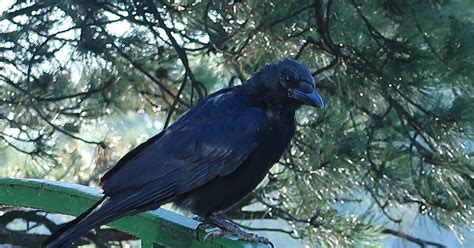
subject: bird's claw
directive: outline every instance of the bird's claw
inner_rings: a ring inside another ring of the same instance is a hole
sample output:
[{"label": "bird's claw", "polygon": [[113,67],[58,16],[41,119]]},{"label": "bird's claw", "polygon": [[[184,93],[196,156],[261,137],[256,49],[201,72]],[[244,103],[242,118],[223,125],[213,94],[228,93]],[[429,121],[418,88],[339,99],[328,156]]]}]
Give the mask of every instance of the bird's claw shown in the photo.
[{"label": "bird's claw", "polygon": [[[204,231],[204,233],[207,229],[212,228],[214,228],[214,225],[204,222],[201,223],[197,226],[195,230],[196,238],[199,242],[200,241],[199,234],[199,232]],[[204,238],[204,242],[208,236],[207,234]],[[212,233],[211,231],[210,233]]]},{"label": "bird's claw", "polygon": [[240,240],[251,242],[254,242],[261,243],[269,245],[273,248],[275,248],[273,244],[268,238],[259,236],[255,234],[251,233],[247,233],[243,232],[238,234],[227,231],[223,231],[217,229],[206,234],[203,240],[204,241],[206,241],[209,237],[216,238],[222,237],[229,238],[236,237]]},{"label": "bird's claw", "polygon": [[243,233],[243,235],[238,235],[237,237],[241,240],[252,242],[262,243],[265,244],[269,245],[273,248],[274,248],[274,246],[273,244],[268,238],[259,236],[255,234],[251,233],[247,233],[242,231]]},{"label": "bird's claw", "polygon": [[255,234],[246,232],[241,229],[236,225],[230,222],[226,222],[226,226],[218,226],[205,222],[203,222],[197,226],[196,231],[196,236],[199,241],[199,235],[198,235],[200,231],[205,231],[211,228],[219,228],[210,231],[204,236],[203,241],[206,241],[209,237],[216,238],[222,237],[229,238],[235,237],[240,240],[251,242],[263,243],[269,245],[274,248],[273,244],[268,238],[259,236]]},{"label": "bird's claw", "polygon": [[235,236],[233,234],[233,233],[216,229],[216,230],[210,232],[205,235],[203,240],[206,241],[208,238],[212,236],[212,238],[227,237],[227,238]]}]

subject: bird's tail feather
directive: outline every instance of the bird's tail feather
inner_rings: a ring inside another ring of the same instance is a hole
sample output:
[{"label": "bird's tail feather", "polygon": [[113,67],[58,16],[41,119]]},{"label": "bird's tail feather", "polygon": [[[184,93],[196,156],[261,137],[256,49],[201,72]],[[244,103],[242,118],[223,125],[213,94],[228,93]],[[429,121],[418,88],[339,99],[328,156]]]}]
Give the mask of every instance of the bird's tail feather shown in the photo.
[{"label": "bird's tail feather", "polygon": [[[65,224],[42,243],[41,247],[50,248],[64,248],[71,247],[72,243],[84,235],[91,229],[122,217],[126,215],[133,214],[153,208],[157,208],[162,204],[166,203],[172,195],[173,184],[171,182],[166,185],[158,185],[161,187],[156,187],[152,184],[133,194],[123,197],[104,197],[89,209],[75,219]],[[149,199],[155,199],[152,201]]]},{"label": "bird's tail feather", "polygon": [[41,246],[47,248],[62,248],[71,247],[73,242],[74,242],[79,238],[84,235],[91,229],[123,216],[127,214],[127,212],[116,214],[122,209],[118,208],[114,208],[121,202],[110,202],[108,197],[104,197],[93,206],[75,219],[65,224],[44,241]]}]

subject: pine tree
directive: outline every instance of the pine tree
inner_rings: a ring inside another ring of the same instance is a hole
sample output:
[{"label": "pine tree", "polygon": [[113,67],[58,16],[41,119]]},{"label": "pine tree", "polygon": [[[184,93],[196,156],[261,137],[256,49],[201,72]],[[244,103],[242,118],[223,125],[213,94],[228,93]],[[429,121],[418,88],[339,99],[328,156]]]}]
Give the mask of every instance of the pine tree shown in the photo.
[{"label": "pine tree", "polygon": [[[70,1],[12,1],[0,17],[0,136],[1,176],[65,178],[86,184],[93,184],[127,149],[131,149],[137,142],[118,145],[119,141],[110,137],[107,128],[101,127],[115,115],[140,112],[155,120],[163,119],[164,127],[209,93],[226,86],[241,83],[265,64],[287,57],[300,60],[312,70],[328,107],[322,111],[304,110],[298,114],[298,133],[284,157],[271,171],[266,186],[257,190],[227,214],[235,219],[265,218],[286,220],[291,228],[281,230],[309,244],[329,247],[374,244],[382,233],[400,236],[419,245],[438,245],[376,224],[376,213],[381,213],[391,223],[401,223],[400,209],[409,207],[459,234],[465,229],[473,230],[474,163],[472,158],[474,109],[474,20],[470,1],[416,1],[396,0],[235,1]],[[365,201],[371,204],[363,214],[341,211]],[[79,144],[95,154],[93,164],[75,147]],[[249,211],[242,207],[259,202],[260,209]]]}]

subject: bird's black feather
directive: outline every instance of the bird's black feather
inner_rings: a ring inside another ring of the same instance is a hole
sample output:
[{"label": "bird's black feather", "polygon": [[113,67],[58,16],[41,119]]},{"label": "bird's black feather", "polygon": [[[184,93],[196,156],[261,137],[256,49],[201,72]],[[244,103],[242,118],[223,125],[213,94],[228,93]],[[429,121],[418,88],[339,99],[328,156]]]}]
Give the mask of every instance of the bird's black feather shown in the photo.
[{"label": "bird's black feather", "polygon": [[[291,88],[294,95],[315,106],[323,105],[317,92],[309,93],[307,88],[314,89],[314,81],[307,69],[296,61],[285,60],[280,63],[268,66],[251,78],[246,84],[224,89],[212,94],[186,113],[168,128],[131,151],[118,162],[115,167],[105,174],[101,182],[104,198],[90,209],[54,234],[43,245],[47,247],[70,247],[72,243],[91,229],[121,217],[156,208],[165,203],[174,202],[179,206],[205,217],[226,209],[253,190],[264,177],[272,165],[277,162],[288,145],[295,131],[294,111],[303,104],[297,99],[289,97],[289,87],[303,84],[306,88]],[[303,83],[281,81],[287,79],[298,80]]]}]

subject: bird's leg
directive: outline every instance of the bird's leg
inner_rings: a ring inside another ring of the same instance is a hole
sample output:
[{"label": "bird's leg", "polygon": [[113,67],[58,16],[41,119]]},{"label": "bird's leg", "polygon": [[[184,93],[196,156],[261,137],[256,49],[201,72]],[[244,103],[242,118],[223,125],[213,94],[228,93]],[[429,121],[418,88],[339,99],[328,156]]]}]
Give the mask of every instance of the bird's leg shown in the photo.
[{"label": "bird's leg", "polygon": [[261,237],[255,234],[246,232],[236,225],[230,222],[216,216],[210,216],[204,220],[204,222],[199,225],[196,230],[197,232],[199,231],[206,230],[211,227],[216,227],[220,229],[220,230],[211,231],[205,236],[204,240],[210,236],[217,237],[236,237],[241,240],[256,242],[267,244],[274,247],[270,240],[264,237]]}]

